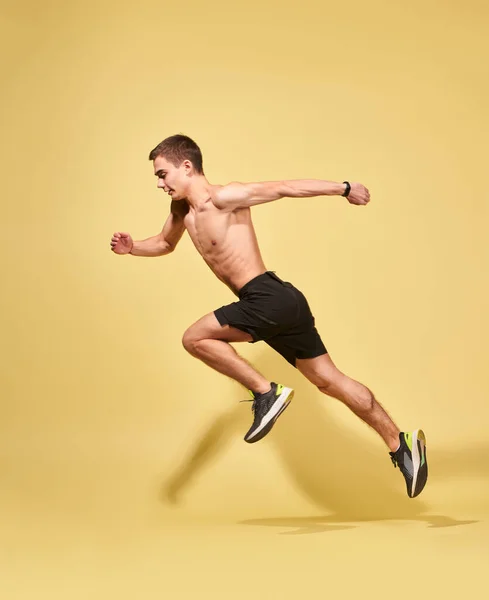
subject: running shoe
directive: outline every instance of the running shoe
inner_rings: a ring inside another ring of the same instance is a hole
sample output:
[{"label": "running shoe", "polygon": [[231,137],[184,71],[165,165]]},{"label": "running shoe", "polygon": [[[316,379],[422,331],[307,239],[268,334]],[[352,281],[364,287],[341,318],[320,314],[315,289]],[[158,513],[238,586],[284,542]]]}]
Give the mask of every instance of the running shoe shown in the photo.
[{"label": "running shoe", "polygon": [[394,466],[398,466],[405,479],[407,488],[407,494],[411,499],[419,495],[425,486],[428,478],[428,470],[426,454],[426,438],[424,432],[419,429],[412,432],[401,432],[399,436],[400,442],[400,447],[394,452],[389,453]]},{"label": "running shoe", "polygon": [[253,403],[252,408],[254,415],[254,420],[252,426],[246,434],[244,440],[249,443],[253,443],[262,439],[272,428],[275,422],[288,405],[292,399],[294,394],[294,390],[273,382],[271,384],[271,390],[263,394],[255,394],[250,391]]}]

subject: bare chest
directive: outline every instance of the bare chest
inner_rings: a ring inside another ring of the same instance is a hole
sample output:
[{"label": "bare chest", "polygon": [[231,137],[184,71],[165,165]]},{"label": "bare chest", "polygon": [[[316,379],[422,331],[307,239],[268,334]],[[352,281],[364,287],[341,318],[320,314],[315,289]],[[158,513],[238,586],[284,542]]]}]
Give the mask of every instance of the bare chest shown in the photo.
[{"label": "bare chest", "polygon": [[198,209],[190,209],[184,221],[187,230],[194,244],[201,253],[207,255],[223,248],[226,243],[232,222],[232,215],[218,210],[210,201]]}]

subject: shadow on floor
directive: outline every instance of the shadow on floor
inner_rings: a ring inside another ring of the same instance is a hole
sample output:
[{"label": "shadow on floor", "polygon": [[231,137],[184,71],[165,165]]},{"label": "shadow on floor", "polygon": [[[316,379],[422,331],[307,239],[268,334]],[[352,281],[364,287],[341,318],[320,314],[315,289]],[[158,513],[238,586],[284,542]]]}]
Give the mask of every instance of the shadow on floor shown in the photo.
[{"label": "shadow on floor", "polygon": [[[282,535],[295,535],[330,532],[345,529],[351,529],[356,527],[362,522],[384,522],[388,523],[397,521],[397,519],[383,518],[372,519],[370,518],[354,520],[337,515],[329,515],[325,516],[297,517],[268,518],[252,519],[241,521],[238,524],[254,526],[265,526],[279,528],[291,528],[292,531],[281,532]],[[452,527],[476,523],[478,521],[472,520],[457,520],[449,517],[438,515],[417,515],[414,519],[402,518],[398,520],[413,520],[427,523],[430,528]],[[340,526],[334,524],[343,522],[356,523],[358,525]]]},{"label": "shadow on floor", "polygon": [[[417,521],[426,523],[431,527],[450,527],[470,524],[477,521],[458,521],[448,516],[428,514],[430,509],[423,500],[423,494],[414,500],[407,497],[404,480],[398,469],[394,469],[383,442],[376,444],[358,437],[336,425],[328,416],[328,403],[337,401],[322,395],[298,372],[269,350],[253,363],[264,375],[293,386],[296,391],[294,400],[272,431],[260,444],[270,444],[281,458],[294,486],[319,507],[331,513],[327,516],[311,517],[255,519],[241,522],[248,525],[283,526],[295,528],[293,533],[312,533],[345,529],[336,523],[358,523],[370,521]],[[163,487],[162,500],[178,505],[196,477],[225,451],[231,439],[242,437],[251,424],[250,404],[237,404],[216,419]],[[487,455],[487,448],[474,447],[461,450],[448,450],[441,448],[430,448],[428,431],[429,485],[441,480],[471,476],[488,477],[489,463],[482,458]]]}]

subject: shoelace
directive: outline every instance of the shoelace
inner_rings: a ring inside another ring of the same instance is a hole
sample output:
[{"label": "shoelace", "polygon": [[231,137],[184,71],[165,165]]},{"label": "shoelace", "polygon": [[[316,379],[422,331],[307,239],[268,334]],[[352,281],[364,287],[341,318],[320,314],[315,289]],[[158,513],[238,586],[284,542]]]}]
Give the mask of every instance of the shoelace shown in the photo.
[{"label": "shoelace", "polygon": [[245,402],[251,402],[253,403],[251,409],[253,413],[255,412],[257,404],[256,401],[256,399],[248,399],[239,401],[240,403]]},{"label": "shoelace", "polygon": [[[245,402],[253,402],[252,407],[252,411],[255,415],[258,405],[259,407],[259,403],[257,402],[258,398],[255,398],[254,395],[251,399],[241,400],[240,403]],[[261,397],[262,395],[258,396]],[[251,391],[250,394],[251,396]]]},{"label": "shoelace", "polygon": [[395,457],[391,455],[391,460],[394,466],[395,469],[398,465],[398,463]]},{"label": "shoelace", "polygon": [[241,400],[240,403],[243,402],[251,402],[253,403],[251,409],[254,414],[256,414],[256,412],[260,405],[256,398],[252,399]]}]

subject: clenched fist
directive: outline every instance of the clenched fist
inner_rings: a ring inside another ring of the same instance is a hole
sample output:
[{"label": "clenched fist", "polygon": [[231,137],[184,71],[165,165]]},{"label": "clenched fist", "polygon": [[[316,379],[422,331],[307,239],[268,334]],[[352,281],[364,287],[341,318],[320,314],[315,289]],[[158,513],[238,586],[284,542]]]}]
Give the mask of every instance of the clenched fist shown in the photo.
[{"label": "clenched fist", "polygon": [[133,246],[133,240],[129,233],[117,232],[113,234],[111,241],[111,248],[114,253],[121,255],[128,254],[132,250]]},{"label": "clenched fist", "polygon": [[370,199],[370,194],[368,189],[363,185],[359,183],[351,183],[351,189],[349,194],[347,198],[350,203],[356,205],[365,205],[369,203]]}]

